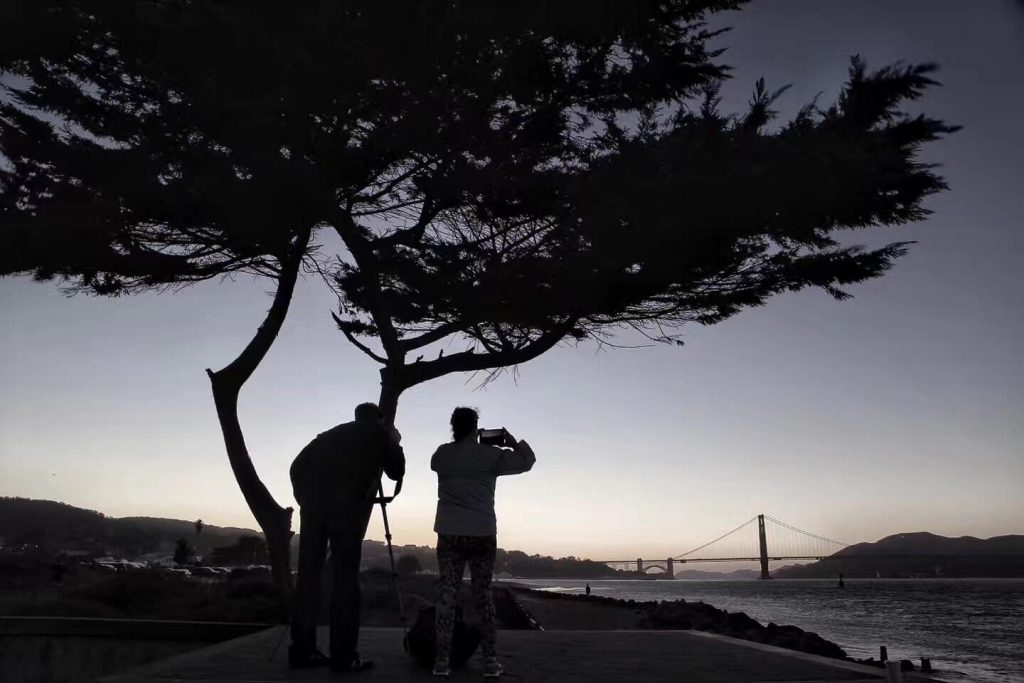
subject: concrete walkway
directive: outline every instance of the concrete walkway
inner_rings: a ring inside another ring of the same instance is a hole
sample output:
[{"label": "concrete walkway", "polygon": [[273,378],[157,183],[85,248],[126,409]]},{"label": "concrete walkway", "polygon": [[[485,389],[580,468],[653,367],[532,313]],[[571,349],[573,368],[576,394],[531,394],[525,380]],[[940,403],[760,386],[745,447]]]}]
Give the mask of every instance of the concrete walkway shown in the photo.
[{"label": "concrete walkway", "polygon": [[[503,631],[499,633],[499,646],[506,669],[506,681],[587,681],[728,683],[856,681],[877,683],[885,678],[881,670],[694,631]],[[322,681],[347,679],[371,682],[432,680],[430,672],[416,668],[402,649],[402,631],[389,628],[362,628],[361,653],[375,662],[375,669],[353,676],[331,675],[326,669],[291,671],[286,666],[287,635],[281,640],[282,628],[278,627],[159,662],[127,673],[100,679],[105,683],[156,683],[164,681],[227,681],[253,683],[268,681]],[[453,674],[452,681],[481,680],[479,659],[474,659],[466,668]],[[928,679],[907,676],[906,682]],[[326,643],[326,633],[321,628],[320,639]]]}]

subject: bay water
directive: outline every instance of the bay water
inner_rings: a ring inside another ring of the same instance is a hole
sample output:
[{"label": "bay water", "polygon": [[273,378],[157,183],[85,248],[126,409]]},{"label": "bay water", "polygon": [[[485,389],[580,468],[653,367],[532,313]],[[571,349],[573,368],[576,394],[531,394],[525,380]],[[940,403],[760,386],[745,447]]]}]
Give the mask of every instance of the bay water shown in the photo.
[{"label": "bay water", "polygon": [[[1024,682],[1024,579],[847,579],[843,589],[831,580],[712,581],[672,580],[589,580],[594,595],[642,601],[676,600],[701,601],[732,612],[743,612],[763,623],[791,624],[840,644],[852,658],[879,657],[879,646],[886,645],[890,659],[912,659],[919,666],[921,657],[931,657],[936,676],[950,681],[976,681],[984,683]],[[548,591],[583,593],[587,580],[513,579],[517,583]]]}]

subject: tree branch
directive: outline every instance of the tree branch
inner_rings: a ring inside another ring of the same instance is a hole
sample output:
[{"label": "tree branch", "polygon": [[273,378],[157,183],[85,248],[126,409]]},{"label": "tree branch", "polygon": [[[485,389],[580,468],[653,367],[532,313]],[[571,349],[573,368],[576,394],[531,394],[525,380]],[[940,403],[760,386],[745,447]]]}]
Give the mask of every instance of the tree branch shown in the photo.
[{"label": "tree branch", "polygon": [[389,360],[400,361],[404,353],[390,314],[381,296],[380,285],[380,275],[376,257],[368,241],[358,232],[356,224],[348,214],[339,215],[333,226],[338,234],[349,249],[360,270],[364,273],[370,314],[377,328],[385,353]]},{"label": "tree branch", "polygon": [[254,336],[239,355],[228,365],[215,373],[210,370],[206,370],[212,379],[215,375],[223,381],[228,381],[239,387],[247,381],[265,356],[279,332],[285,320],[299,272],[310,240],[312,229],[307,229],[295,241],[282,261],[277,287],[270,310]]},{"label": "tree branch", "polygon": [[396,232],[380,241],[389,244],[402,244],[408,246],[414,246],[422,237],[425,232],[427,227],[440,212],[442,208],[428,198],[423,200],[419,217],[416,223],[410,228]]},{"label": "tree branch", "polygon": [[552,348],[563,339],[572,327],[572,322],[566,321],[519,348],[479,354],[472,351],[461,352],[429,361],[425,361],[405,366],[403,370],[404,380],[403,384],[407,388],[438,377],[457,372],[470,372],[520,364],[536,358]]},{"label": "tree branch", "polygon": [[387,195],[401,183],[422,169],[424,165],[423,163],[414,165],[405,171],[400,173],[390,180],[385,182],[383,188],[377,192],[366,196],[361,196],[357,194],[353,200],[360,203],[373,203]]},{"label": "tree branch", "polygon": [[337,324],[340,331],[344,334],[348,341],[368,356],[379,363],[387,365],[387,359],[380,356],[375,353],[368,347],[360,342],[347,328],[345,324],[335,313],[331,312],[331,316]]},{"label": "tree branch", "polygon": [[434,329],[415,337],[405,338],[400,340],[400,345],[406,352],[411,351],[441,340],[459,330],[459,324],[450,322],[441,325]]}]

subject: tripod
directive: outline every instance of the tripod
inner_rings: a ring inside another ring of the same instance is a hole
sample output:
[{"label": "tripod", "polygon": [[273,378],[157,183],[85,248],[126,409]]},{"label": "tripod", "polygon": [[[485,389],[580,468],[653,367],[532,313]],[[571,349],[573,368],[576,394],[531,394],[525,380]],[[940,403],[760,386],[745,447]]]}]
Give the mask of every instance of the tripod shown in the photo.
[{"label": "tripod", "polygon": [[393,495],[387,498],[384,494],[382,480],[378,480],[378,492],[379,496],[377,500],[380,504],[387,548],[389,556],[391,575],[391,581],[395,591],[398,605],[400,623],[403,630],[403,645],[407,650],[408,634],[408,627],[404,604],[404,599],[399,580],[393,549],[392,538],[386,506],[401,492],[402,482],[400,478],[396,483]]}]

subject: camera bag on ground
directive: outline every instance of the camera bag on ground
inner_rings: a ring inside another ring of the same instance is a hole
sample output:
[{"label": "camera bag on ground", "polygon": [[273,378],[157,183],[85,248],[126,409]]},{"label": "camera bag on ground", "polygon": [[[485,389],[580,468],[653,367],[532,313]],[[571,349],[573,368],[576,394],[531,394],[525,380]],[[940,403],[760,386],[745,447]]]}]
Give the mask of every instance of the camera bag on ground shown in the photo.
[{"label": "camera bag on ground", "polygon": [[[406,636],[406,648],[420,667],[429,668],[433,666],[436,653],[435,607],[428,607],[419,612],[413,625]],[[479,646],[480,634],[478,627],[466,623],[462,616],[461,609],[457,609],[452,638],[452,646],[449,665],[453,669],[461,667],[467,662]]]}]

